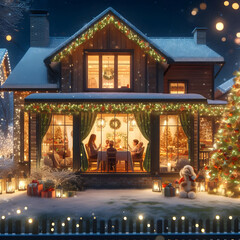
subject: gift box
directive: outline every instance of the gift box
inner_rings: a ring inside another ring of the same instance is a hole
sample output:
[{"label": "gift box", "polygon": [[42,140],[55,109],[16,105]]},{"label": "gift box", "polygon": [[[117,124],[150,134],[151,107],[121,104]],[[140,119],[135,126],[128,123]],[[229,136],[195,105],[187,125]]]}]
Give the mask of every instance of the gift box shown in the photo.
[{"label": "gift box", "polygon": [[28,184],[27,189],[27,195],[30,196],[41,196],[41,192],[43,191],[43,184],[40,184],[37,180],[33,180],[32,183]]},{"label": "gift box", "polygon": [[52,189],[48,189],[46,190],[41,192],[41,198],[55,198],[56,196],[55,189],[51,188]]},{"label": "gift box", "polygon": [[169,184],[163,189],[163,193],[165,197],[174,197],[175,195],[175,188],[171,185],[173,184]]},{"label": "gift box", "polygon": [[216,193],[217,192],[218,184],[217,182],[208,182],[207,189],[208,193]]}]

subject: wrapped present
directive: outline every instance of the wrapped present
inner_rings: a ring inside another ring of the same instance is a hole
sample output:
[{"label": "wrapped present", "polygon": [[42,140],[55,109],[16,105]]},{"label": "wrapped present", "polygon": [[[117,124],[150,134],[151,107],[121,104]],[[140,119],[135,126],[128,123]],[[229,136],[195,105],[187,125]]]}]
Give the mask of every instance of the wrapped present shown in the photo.
[{"label": "wrapped present", "polygon": [[218,182],[214,182],[212,181],[213,182],[208,182],[207,189],[208,193],[216,193],[217,191],[218,186]]},{"label": "wrapped present", "polygon": [[30,196],[40,196],[42,191],[43,191],[43,184],[40,184],[37,180],[33,180],[32,183],[28,184],[27,189],[27,195]]},{"label": "wrapped present", "polygon": [[163,193],[165,197],[174,197],[175,195],[175,188],[171,185],[173,184],[169,184],[164,188]]},{"label": "wrapped present", "polygon": [[55,198],[56,197],[55,190],[56,189],[51,188],[49,189],[48,189],[44,191],[41,192],[41,198]]}]

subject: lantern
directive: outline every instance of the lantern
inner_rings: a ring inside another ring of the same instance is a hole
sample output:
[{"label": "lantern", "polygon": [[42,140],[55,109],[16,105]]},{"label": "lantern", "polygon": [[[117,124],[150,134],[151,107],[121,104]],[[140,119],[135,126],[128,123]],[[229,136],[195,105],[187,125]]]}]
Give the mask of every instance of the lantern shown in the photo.
[{"label": "lantern", "polygon": [[63,190],[61,186],[58,186],[56,189],[56,198],[61,198],[63,195]]},{"label": "lantern", "polygon": [[23,172],[25,171],[21,171],[21,173],[18,180],[18,189],[19,191],[23,191],[27,189],[27,177],[25,173]]},{"label": "lantern", "polygon": [[197,191],[200,192],[205,192],[206,191],[205,182],[197,182]]},{"label": "lantern", "polygon": [[175,186],[175,192],[176,196],[178,196],[180,192],[180,188],[178,183],[176,183]]},{"label": "lantern", "polygon": [[0,194],[2,194],[3,186],[3,180],[0,176]]},{"label": "lantern", "polygon": [[14,193],[15,191],[15,179],[12,174],[9,174],[6,181],[6,193]]},{"label": "lantern", "polygon": [[162,182],[160,177],[159,179],[157,179],[153,180],[152,185],[152,191],[155,192],[161,192],[162,190]]}]

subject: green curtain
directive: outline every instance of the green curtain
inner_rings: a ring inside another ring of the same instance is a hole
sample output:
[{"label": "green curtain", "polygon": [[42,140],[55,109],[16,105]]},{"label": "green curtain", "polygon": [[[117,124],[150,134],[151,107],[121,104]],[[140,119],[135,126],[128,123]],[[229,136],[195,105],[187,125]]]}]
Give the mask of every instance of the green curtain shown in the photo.
[{"label": "green curtain", "polygon": [[51,122],[52,116],[50,113],[41,113],[40,116],[40,125],[41,123],[40,130],[40,134],[41,144],[45,135],[46,134]]},{"label": "green curtain", "polygon": [[97,115],[96,113],[92,112],[81,112],[80,115],[80,123],[79,136],[80,142],[79,140],[80,148],[80,155],[81,169],[82,171],[86,171],[88,168],[88,162],[87,157],[84,146],[83,142],[89,134],[95,122]]},{"label": "green curtain", "polygon": [[135,119],[140,130],[142,134],[148,141],[148,143],[146,151],[145,158],[143,164],[144,167],[147,172],[150,172],[151,168],[151,146],[150,142],[151,126],[150,113],[140,112],[134,113]]},{"label": "green curtain", "polygon": [[190,113],[184,112],[179,115],[179,116],[181,124],[182,127],[184,132],[188,139],[188,147],[189,157],[190,161],[191,161],[193,149],[192,150],[193,142],[193,129],[194,131],[193,124],[193,115]]}]

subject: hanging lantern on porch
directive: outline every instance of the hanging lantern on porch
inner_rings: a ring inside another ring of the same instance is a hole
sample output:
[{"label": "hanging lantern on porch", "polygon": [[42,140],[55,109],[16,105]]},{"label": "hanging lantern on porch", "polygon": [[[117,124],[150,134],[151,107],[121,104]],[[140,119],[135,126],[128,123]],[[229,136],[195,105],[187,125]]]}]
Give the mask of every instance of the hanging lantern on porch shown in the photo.
[{"label": "hanging lantern on porch", "polygon": [[15,179],[13,175],[11,174],[9,174],[6,181],[6,193],[14,193],[15,191]]},{"label": "hanging lantern on porch", "polygon": [[1,176],[0,178],[0,194],[2,194],[3,188],[3,180]]},{"label": "hanging lantern on porch", "polygon": [[154,179],[152,182],[152,191],[155,192],[161,192],[162,190],[162,182],[161,178],[157,178],[159,179]]},{"label": "hanging lantern on porch", "polygon": [[59,186],[61,185],[57,186],[56,190],[55,188],[56,192],[56,198],[61,198],[63,195],[63,190],[61,186]]},{"label": "hanging lantern on porch", "polygon": [[178,196],[180,192],[180,186],[178,181],[175,181],[175,195]]},{"label": "hanging lantern on porch", "polygon": [[18,189],[19,191],[23,191],[27,189],[27,177],[25,173],[23,172],[25,171],[21,171],[20,175],[18,179]]}]

